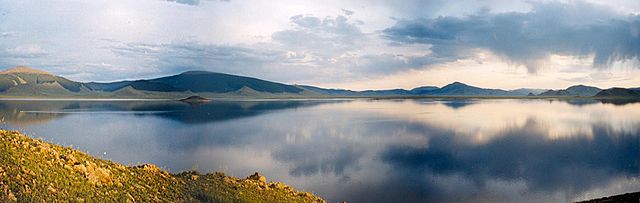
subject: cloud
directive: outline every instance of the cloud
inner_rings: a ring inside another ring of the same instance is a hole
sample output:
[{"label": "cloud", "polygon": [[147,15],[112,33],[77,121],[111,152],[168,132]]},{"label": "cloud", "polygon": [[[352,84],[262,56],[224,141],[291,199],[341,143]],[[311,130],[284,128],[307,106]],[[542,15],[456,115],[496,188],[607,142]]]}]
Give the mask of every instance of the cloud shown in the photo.
[{"label": "cloud", "polygon": [[11,32],[0,32],[0,38],[7,38],[15,36],[15,34]]},{"label": "cloud", "polygon": [[344,15],[349,16],[350,16],[354,14],[354,11],[345,9],[341,9]]},{"label": "cloud", "polygon": [[[329,16],[322,18],[311,15],[295,15],[290,18],[292,28],[275,32],[272,36],[273,42],[280,45],[279,49],[287,51],[287,60],[282,61],[281,65],[288,66],[305,66],[309,68],[315,68],[316,74],[315,78],[316,82],[322,80],[327,81],[334,80],[351,80],[371,76],[375,77],[399,72],[411,69],[423,68],[425,65],[454,60],[454,58],[433,55],[422,51],[412,52],[413,46],[404,46],[402,50],[388,49],[378,34],[363,32],[360,28],[361,22],[346,15]],[[344,14],[354,14],[347,10],[343,10]],[[326,75],[316,75],[323,72],[330,72]]]},{"label": "cloud", "polygon": [[38,45],[22,45],[11,48],[9,48],[5,49],[5,55],[9,57],[22,58],[36,58],[40,57],[45,56],[49,53]]},{"label": "cloud", "polygon": [[[386,2],[382,1],[318,3],[310,2],[221,2],[211,0],[148,1],[92,2],[62,6],[54,3],[14,2],[6,1],[1,9],[6,15],[0,23],[1,66],[28,65],[83,81],[149,78],[194,69],[200,69],[252,76],[281,82],[330,86],[344,88],[363,88],[352,85],[400,76],[415,70],[429,72],[445,69],[440,77],[448,77],[443,74],[460,71],[454,64],[460,59],[476,60],[486,64],[498,63],[502,69],[502,60],[518,65],[526,65],[532,73],[540,67],[558,63],[545,63],[551,54],[573,55],[596,60],[595,66],[601,67],[637,57],[638,17],[615,9],[580,2],[543,4],[539,3],[476,1],[452,2],[439,0]],[[403,86],[434,84],[433,80],[413,78]],[[584,68],[584,74],[567,75],[560,78],[584,76],[597,69]],[[37,43],[47,53],[26,47],[17,47]],[[23,15],[29,10],[41,8],[47,9],[32,15]],[[375,88],[397,88],[399,83],[389,83]],[[251,14],[233,12],[238,10],[249,10]],[[567,81],[556,79],[550,83],[563,83]],[[474,68],[483,69],[476,64],[466,64]],[[492,10],[477,11],[484,6]],[[104,18],[90,18],[97,14]],[[95,66],[102,63],[113,66]],[[81,76],[75,72],[90,73]],[[99,40],[104,38],[116,40],[112,41]],[[491,55],[486,60],[480,56]],[[145,12],[135,12],[146,8]]]},{"label": "cloud", "polygon": [[360,42],[366,40],[366,36],[355,23],[350,21],[347,17],[340,15],[333,17],[329,17],[321,18],[309,15],[297,15],[290,18],[291,24],[294,25],[292,29],[288,29],[276,32],[272,34],[272,39],[276,42],[293,49],[304,50],[326,54],[357,49]]},{"label": "cloud", "polygon": [[200,1],[201,0],[166,0],[166,1],[178,3],[182,4],[193,5],[199,5]]},{"label": "cloud", "polygon": [[513,63],[526,66],[530,73],[535,73],[541,67],[551,54],[571,55],[584,57],[594,54],[593,65],[599,67],[606,66],[616,61],[637,60],[640,55],[640,16],[634,15],[620,15],[607,8],[578,1],[571,3],[532,3],[533,9],[528,12],[518,12],[492,13],[488,10],[483,10],[471,15],[460,17],[445,16],[436,18],[423,19],[398,19],[395,25],[382,31],[382,35],[393,43],[398,44],[428,44],[432,45],[431,49],[435,54],[463,58],[473,49],[487,49]]},{"label": "cloud", "polygon": [[252,75],[258,73],[264,73],[263,69],[265,65],[277,61],[285,60],[285,53],[278,51],[266,49],[251,48],[239,46],[208,44],[203,44],[195,42],[175,42],[173,43],[160,44],[138,43],[118,43],[110,47],[111,51],[119,56],[134,59],[142,66],[154,68],[156,72],[167,74],[171,74],[195,69],[238,74],[243,74]]},{"label": "cloud", "polygon": [[[201,2],[201,0],[165,0],[165,1],[188,5],[195,6],[199,5]],[[227,2],[231,0],[220,0],[218,1],[222,1]],[[207,1],[211,1],[213,0],[209,0]],[[206,1],[208,0],[204,0]]]},{"label": "cloud", "polygon": [[[425,52],[405,53],[394,50],[380,50],[378,43],[381,39],[361,31],[356,21],[341,15],[320,18],[312,15],[295,15],[289,18],[291,27],[274,33],[271,42],[248,44],[207,44],[195,41],[176,41],[168,43],[133,43],[110,40],[102,40],[110,45],[106,47],[119,58],[128,58],[133,65],[148,70],[153,70],[154,74],[172,74],[188,70],[197,69],[253,76],[276,81],[328,81],[343,80],[388,74],[453,59],[444,57],[435,58]],[[366,52],[361,49],[372,49]]]}]

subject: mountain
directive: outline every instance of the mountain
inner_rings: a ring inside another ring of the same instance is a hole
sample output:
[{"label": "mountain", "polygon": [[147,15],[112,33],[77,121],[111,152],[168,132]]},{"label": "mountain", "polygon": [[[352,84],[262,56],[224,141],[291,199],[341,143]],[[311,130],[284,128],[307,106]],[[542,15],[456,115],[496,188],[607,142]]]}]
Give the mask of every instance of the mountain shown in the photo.
[{"label": "mountain", "polygon": [[595,87],[576,85],[563,90],[550,90],[521,88],[512,90],[492,89],[476,87],[459,82],[454,82],[443,87],[425,86],[414,88],[410,90],[401,89],[371,90],[357,91],[342,89],[330,89],[304,85],[291,85],[263,80],[256,78],[220,73],[203,71],[190,71],[170,76],[151,79],[109,82],[89,82],[85,83],[73,81],[47,72],[27,67],[22,66],[0,71],[0,96],[9,97],[45,97],[64,98],[71,97],[104,98],[183,98],[197,94],[208,98],[227,97],[254,97],[258,98],[291,97],[359,97],[398,96],[466,96],[496,97],[505,96],[530,96],[538,94],[542,96],[573,96],[590,97],[596,95],[611,97],[612,96],[619,97],[634,96],[638,94],[639,88],[627,89],[618,88],[603,90]]},{"label": "mountain", "polygon": [[239,91],[244,87],[252,89],[259,92],[276,93],[301,93],[303,89],[295,86],[272,82],[259,79],[220,73],[201,71],[189,71],[180,74],[171,76],[147,80],[125,81],[109,83],[89,83],[86,85],[95,90],[112,92],[127,87],[131,87],[136,90],[162,92],[183,92],[187,91],[199,93],[205,92],[210,93],[225,93]]},{"label": "mountain", "polygon": [[83,83],[74,81],[39,70],[23,66],[13,68],[0,72],[0,95],[5,96],[32,97],[55,97],[59,98],[70,97],[95,97],[118,98],[173,98],[190,96],[194,93],[202,93],[208,96],[216,95],[239,96],[256,96],[267,97],[283,95],[306,95],[317,94],[296,86],[262,80],[255,78],[203,71],[190,71],[171,76],[145,80],[106,82],[91,82]]},{"label": "mountain", "polygon": [[519,95],[526,95],[530,96],[530,94],[536,95],[540,94],[549,90],[550,89],[540,89],[525,88],[521,88],[508,91]]},{"label": "mountain", "polygon": [[21,96],[36,95],[44,96],[53,95],[69,95],[85,93],[91,91],[81,83],[73,81],[39,70],[34,69],[27,67],[21,66],[2,71],[0,74],[0,92],[13,95]]},{"label": "mountain", "polygon": [[429,91],[421,93],[425,95],[444,96],[517,96],[518,94],[504,90],[496,89],[486,89],[468,85],[460,82],[454,82],[443,87]]},{"label": "mountain", "polygon": [[586,97],[590,97],[595,95],[601,91],[601,89],[596,87],[581,85],[575,85],[563,90],[549,90],[538,95],[541,96],[573,96]]},{"label": "mountain", "polygon": [[[177,88],[171,91],[175,91],[180,89],[195,92],[206,92],[221,93],[237,91],[244,87],[247,87],[260,92],[277,93],[301,93],[304,89],[295,86],[272,82],[254,78],[218,73],[203,71],[189,71],[176,75],[145,81],[149,86],[166,85]],[[148,90],[148,87],[140,87],[144,90]]]},{"label": "mountain", "polygon": [[112,92],[125,87],[131,84],[134,81],[118,81],[120,82],[105,83],[95,82],[91,82],[85,83],[86,86],[92,90],[99,91],[105,91]]},{"label": "mountain", "polygon": [[304,85],[300,85],[299,87],[303,88],[310,91],[324,95],[339,96],[346,96],[350,97],[357,96],[401,96],[412,95],[412,92],[404,89],[400,89],[378,90],[370,90],[358,91],[339,89],[329,89],[312,86]]},{"label": "mountain", "polygon": [[392,89],[388,90],[369,90],[361,91],[359,92],[361,96],[402,96],[409,95],[413,94],[409,91],[404,89]]},{"label": "mountain", "polygon": [[437,86],[422,86],[410,90],[411,95],[412,94],[416,94],[418,95],[422,94],[426,94],[426,93],[440,88],[436,87]]},{"label": "mountain", "polygon": [[577,96],[588,97],[593,96],[603,90],[601,89],[596,87],[581,85],[577,85],[567,88],[567,89],[570,93]]},{"label": "mountain", "polygon": [[565,90],[549,90],[545,92],[544,92],[538,95],[541,96],[550,96],[554,97],[561,96],[574,96],[569,91]]},{"label": "mountain", "polygon": [[298,85],[298,87],[314,92],[319,93],[324,95],[341,96],[354,96],[358,95],[358,92],[356,91],[341,89],[330,89],[317,87],[313,86],[303,85]]},{"label": "mountain", "polygon": [[624,88],[611,88],[609,89],[603,90],[596,94],[595,97],[640,97],[640,93],[637,92],[633,90]]}]

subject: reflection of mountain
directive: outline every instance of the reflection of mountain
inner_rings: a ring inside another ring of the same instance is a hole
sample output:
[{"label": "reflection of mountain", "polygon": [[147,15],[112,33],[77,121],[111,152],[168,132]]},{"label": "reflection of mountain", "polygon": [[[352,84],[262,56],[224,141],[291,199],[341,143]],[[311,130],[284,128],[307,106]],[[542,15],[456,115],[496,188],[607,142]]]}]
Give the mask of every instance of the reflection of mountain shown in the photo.
[{"label": "reflection of mountain", "polygon": [[46,113],[46,111],[50,111],[52,109],[58,109],[58,110],[70,108],[69,103],[53,102],[27,101],[0,101],[0,115],[4,122],[12,125],[23,126],[39,123],[44,123],[61,117],[64,114],[58,114]]},{"label": "reflection of mountain", "polygon": [[636,103],[640,103],[640,99],[633,98],[623,99],[625,98],[607,99],[589,99],[586,98],[582,99],[577,99],[559,100],[557,100],[561,102],[565,102],[568,104],[575,106],[585,106],[595,104],[604,104],[623,105]]},{"label": "reflection of mountain", "polygon": [[316,105],[324,102],[321,101],[274,101],[264,102],[254,101],[232,102],[211,102],[203,104],[191,105],[182,102],[170,101],[21,101],[5,100],[0,102],[0,116],[8,123],[14,125],[29,125],[35,123],[47,122],[61,117],[65,115],[77,113],[111,113],[115,112],[124,113],[130,113],[136,115],[149,115],[158,116],[186,123],[203,123],[254,116],[264,113],[275,111]]},{"label": "reflection of mountain", "polygon": [[572,99],[568,100],[563,100],[567,103],[571,105],[578,106],[584,106],[594,104],[602,103],[603,102],[593,99]]},{"label": "reflection of mountain", "polygon": [[[545,127],[531,118],[524,126],[505,129],[500,135],[486,143],[476,144],[467,142],[465,137],[446,130],[433,129],[427,126],[420,126],[413,130],[430,132],[429,142],[428,146],[421,147],[397,145],[388,146],[382,155],[382,160],[394,168],[397,177],[428,177],[413,179],[414,184],[404,186],[398,190],[422,191],[423,196],[408,196],[388,197],[410,202],[438,202],[467,201],[486,198],[478,188],[471,187],[457,191],[458,195],[443,195],[438,198],[455,197],[459,199],[437,199],[438,195],[428,195],[441,193],[434,177],[458,176],[480,187],[496,180],[517,182],[524,181],[528,192],[561,191],[572,197],[580,194],[585,191],[608,184],[620,177],[640,177],[640,132],[634,131],[625,133],[613,131],[609,125],[593,125],[593,137],[577,135],[562,139],[547,139]],[[390,185],[400,185],[396,183],[386,183]],[[389,180],[393,181],[407,181],[405,180]]]},{"label": "reflection of mountain", "polygon": [[640,98],[630,98],[628,99],[598,99],[601,103],[608,104],[619,105],[623,105],[636,103],[640,103]]},{"label": "reflection of mountain", "polygon": [[453,109],[457,109],[474,104],[475,102],[472,100],[464,99],[460,99],[462,100],[453,100],[443,101],[443,103],[442,104]]},{"label": "reflection of mountain", "polygon": [[192,105],[188,105],[184,104],[180,105],[172,104],[173,105],[153,106],[140,106],[134,109],[135,111],[144,110],[163,109],[167,111],[156,115],[187,123],[203,123],[248,117],[270,112],[311,106],[323,103],[318,101],[281,101],[259,102],[250,102],[210,102],[202,104]]}]

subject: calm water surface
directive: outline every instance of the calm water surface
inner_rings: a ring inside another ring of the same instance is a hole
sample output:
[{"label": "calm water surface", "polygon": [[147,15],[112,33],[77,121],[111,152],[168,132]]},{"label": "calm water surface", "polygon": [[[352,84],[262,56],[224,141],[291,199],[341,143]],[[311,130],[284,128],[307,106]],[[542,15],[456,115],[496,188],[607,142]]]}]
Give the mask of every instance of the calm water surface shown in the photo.
[{"label": "calm water surface", "polygon": [[222,171],[230,175],[244,177],[255,171],[263,172],[270,180],[281,181],[300,189],[313,192],[331,201],[370,202],[567,202],[640,190],[640,103],[627,102],[522,100],[363,100],[335,101],[263,101],[215,102],[199,105],[162,101],[0,101],[0,114],[3,118],[2,128],[20,129],[34,137],[39,137],[51,142],[73,147],[97,156],[125,164],[153,163],[174,172],[196,170],[203,172]]}]

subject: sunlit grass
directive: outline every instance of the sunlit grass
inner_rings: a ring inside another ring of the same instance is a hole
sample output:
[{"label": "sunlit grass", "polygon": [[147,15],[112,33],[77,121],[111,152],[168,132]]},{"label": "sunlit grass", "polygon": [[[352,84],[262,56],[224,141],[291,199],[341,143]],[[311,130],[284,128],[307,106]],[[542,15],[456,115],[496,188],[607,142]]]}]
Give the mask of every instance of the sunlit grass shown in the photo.
[{"label": "sunlit grass", "polygon": [[94,158],[86,154],[68,147],[62,147],[31,138],[16,131],[0,130],[0,202],[58,202],[62,201],[89,202],[323,202],[323,200],[309,193],[297,191],[281,183],[267,182],[260,176],[244,179],[229,177],[221,173],[199,174],[195,172],[185,172],[178,174],[171,174],[153,165],[145,165],[129,167],[109,161]]}]

